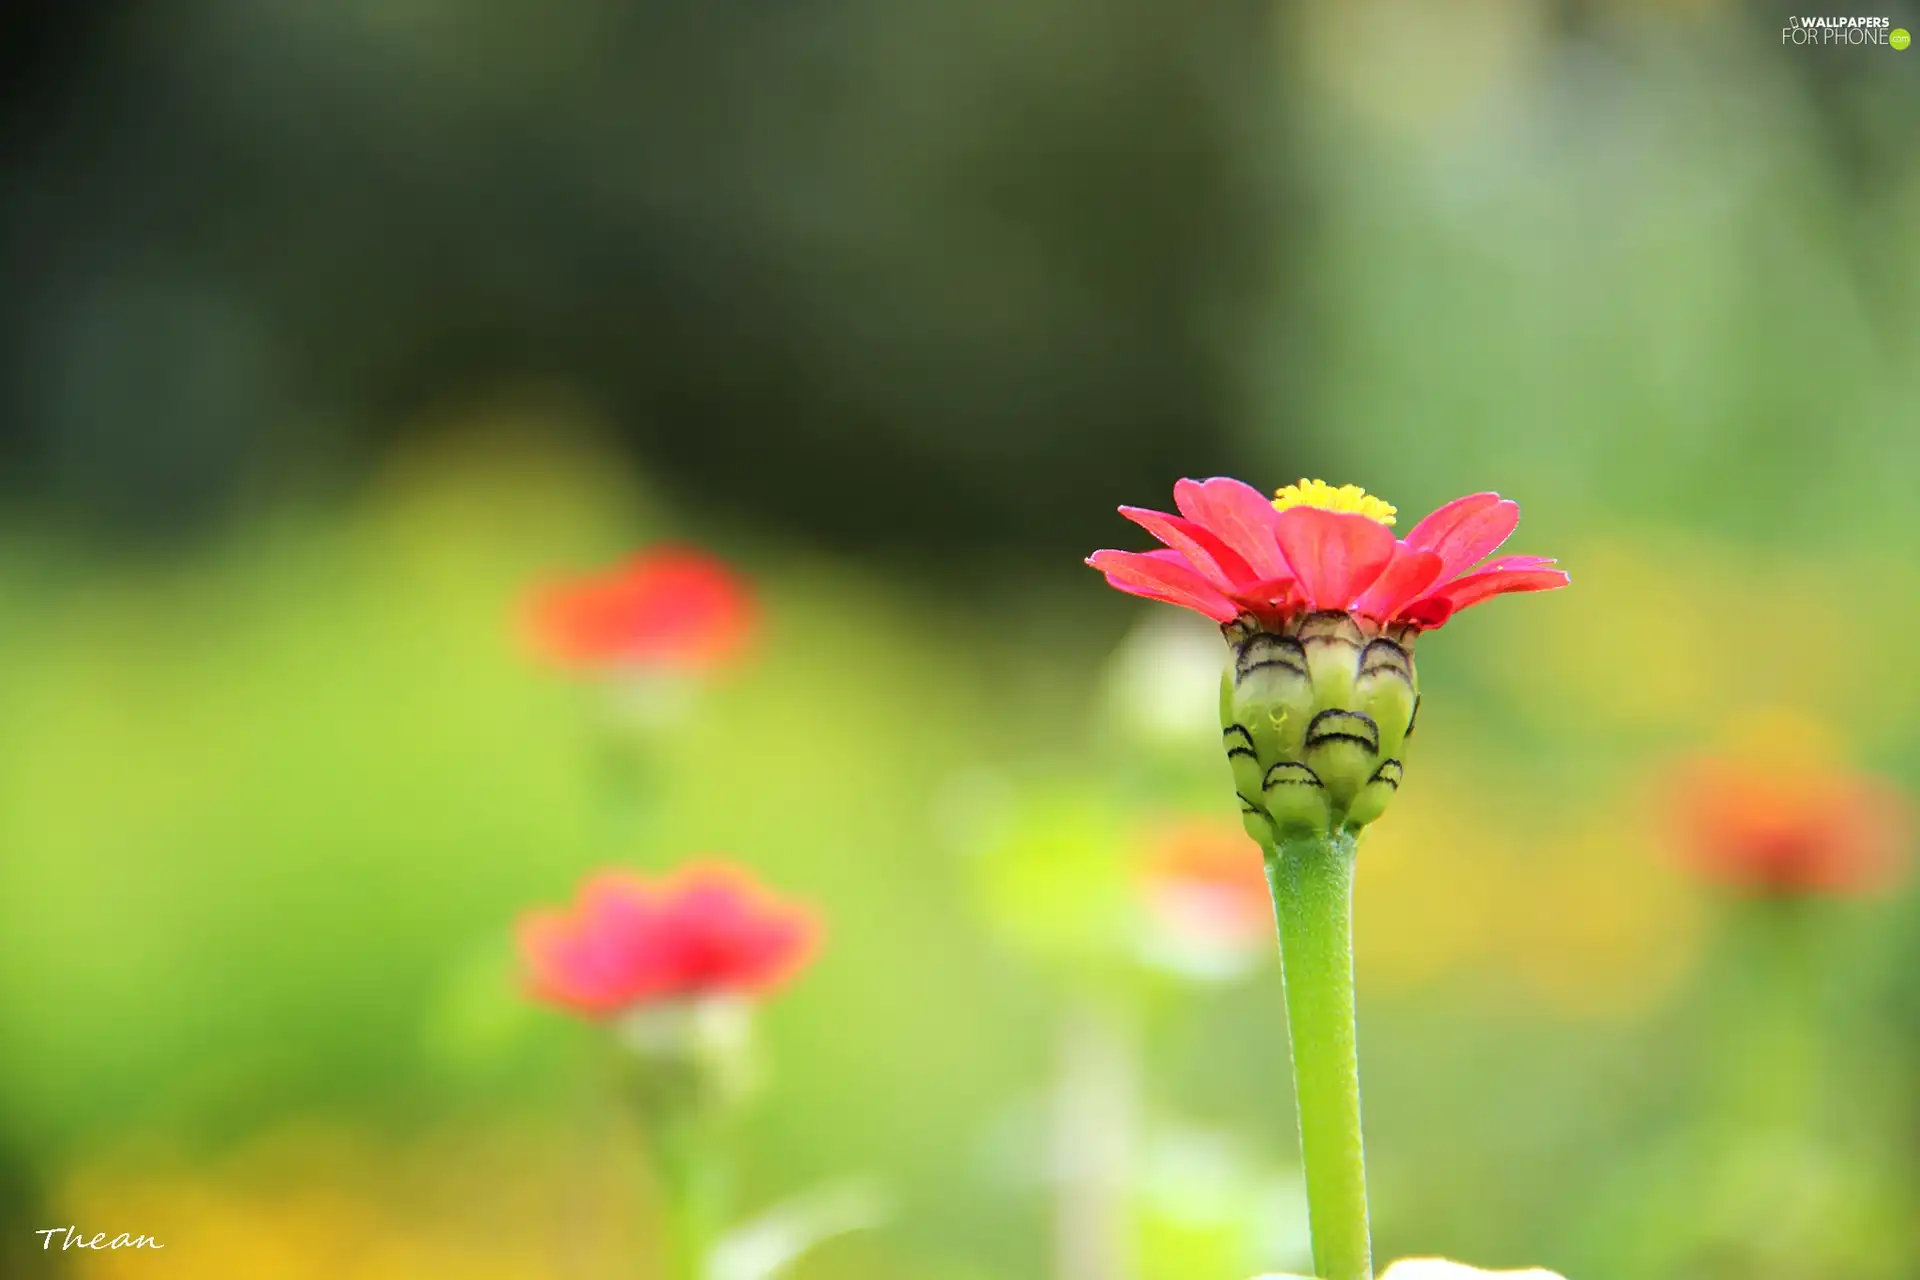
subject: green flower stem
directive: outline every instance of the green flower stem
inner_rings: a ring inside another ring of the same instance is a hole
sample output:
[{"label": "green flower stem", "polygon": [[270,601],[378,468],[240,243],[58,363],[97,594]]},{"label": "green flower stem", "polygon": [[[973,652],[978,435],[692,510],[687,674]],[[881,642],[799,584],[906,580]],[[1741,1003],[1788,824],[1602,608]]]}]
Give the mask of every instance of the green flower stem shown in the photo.
[{"label": "green flower stem", "polygon": [[1717,1090],[1722,1122],[1730,1139],[1755,1133],[1804,1133],[1811,1125],[1820,1094],[1819,923],[1816,903],[1789,898],[1735,903],[1729,951],[1735,961],[1735,997],[1725,1002],[1731,1023],[1720,1039],[1727,1051]]},{"label": "green flower stem", "polygon": [[732,1187],[729,1155],[735,1107],[745,1084],[747,1009],[729,1000],[713,998],[639,1009],[621,1029],[615,1062],[646,1146],[657,1194],[659,1232],[665,1264],[665,1280],[705,1280],[715,1245],[726,1225]]},{"label": "green flower stem", "polygon": [[725,1179],[712,1126],[695,1117],[685,1117],[679,1122],[660,1127],[655,1138],[655,1158],[663,1195],[665,1275],[670,1280],[706,1280],[711,1256],[724,1219]]},{"label": "green flower stem", "polygon": [[1356,846],[1354,835],[1341,834],[1284,839],[1268,851],[1267,870],[1279,927],[1301,1149],[1309,1203],[1309,1217],[1316,1275],[1322,1280],[1373,1280],[1362,1137],[1351,931],[1353,874]]},{"label": "green flower stem", "polygon": [[613,709],[602,709],[595,730],[591,768],[600,799],[608,847],[644,847],[657,811],[661,782],[655,740],[643,725]]}]

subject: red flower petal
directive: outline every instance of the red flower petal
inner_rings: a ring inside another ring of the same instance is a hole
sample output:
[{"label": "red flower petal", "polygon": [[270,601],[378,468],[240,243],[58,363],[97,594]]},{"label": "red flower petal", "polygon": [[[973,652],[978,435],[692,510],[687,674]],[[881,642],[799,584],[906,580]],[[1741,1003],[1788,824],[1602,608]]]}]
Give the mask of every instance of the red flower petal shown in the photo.
[{"label": "red flower petal", "polygon": [[1240,614],[1240,608],[1213,586],[1175,550],[1140,553],[1103,549],[1089,557],[1087,563],[1104,574],[1109,584],[1124,592],[1192,609],[1222,623],[1231,621]]},{"label": "red flower petal", "polygon": [[1557,563],[1556,558],[1525,555],[1515,555],[1496,558],[1476,567],[1474,571],[1475,575],[1502,570],[1526,570],[1546,568]]},{"label": "red flower petal", "polygon": [[1395,555],[1396,543],[1389,528],[1365,516],[1301,506],[1277,514],[1276,534],[1287,561],[1299,583],[1310,609],[1345,609],[1377,580]]},{"label": "red flower petal", "polygon": [[1267,497],[1243,482],[1227,477],[1215,477],[1202,482],[1182,478],[1174,487],[1175,504],[1182,515],[1211,532],[1237,553],[1261,580],[1294,577],[1276,542],[1278,514]]},{"label": "red flower petal", "polygon": [[1443,595],[1430,595],[1404,607],[1393,620],[1399,622],[1410,623],[1423,630],[1437,629],[1448,621],[1455,611],[1454,604]]},{"label": "red flower petal", "polygon": [[610,1015],[642,1003],[722,993],[758,994],[787,979],[812,957],[819,932],[815,918],[806,909],[775,900],[741,871],[712,865],[697,866],[658,886],[627,874],[605,874],[588,880],[572,913],[536,913],[523,920],[518,934],[533,996],[591,1016]]},{"label": "red flower petal", "polygon": [[760,993],[782,982],[812,957],[819,929],[811,911],[775,901],[740,870],[709,863],[685,869],[668,887],[667,931],[680,940],[677,960],[684,986],[694,989],[718,989],[746,993]]},{"label": "red flower petal", "polygon": [[[1424,597],[1400,606],[1392,617],[1431,630],[1443,625],[1457,610],[1496,594],[1514,591],[1543,590],[1565,585],[1570,581],[1564,571],[1553,570],[1547,575],[1554,580],[1538,585],[1497,585],[1489,588],[1488,582],[1511,581],[1502,575],[1537,573],[1556,563],[1552,558],[1517,555],[1490,560],[1470,575],[1445,582]],[[1456,594],[1464,586],[1466,594]]]},{"label": "red flower petal", "polygon": [[1471,574],[1455,580],[1436,594],[1447,600],[1453,613],[1500,594],[1558,589],[1570,584],[1570,577],[1565,571],[1556,569],[1497,569],[1490,571]]},{"label": "red flower petal", "polygon": [[530,988],[537,997],[588,1014],[611,1013],[635,999],[635,986],[624,958],[607,946],[602,936],[583,927],[578,919],[557,913],[541,913],[523,921],[519,931],[519,942],[528,967]]},{"label": "red flower petal", "polygon": [[1122,506],[1119,513],[1145,529],[1169,548],[1177,551],[1217,588],[1228,593],[1256,584],[1259,579],[1245,559],[1214,534],[1203,527],[1188,520],[1153,510]]},{"label": "red flower petal", "polygon": [[1493,491],[1466,496],[1446,504],[1418,523],[1405,540],[1413,548],[1438,552],[1443,562],[1440,580],[1447,581],[1457,576],[1497,549],[1511,535],[1519,520],[1519,504],[1501,498]]},{"label": "red flower petal", "polygon": [[1288,576],[1252,584],[1235,592],[1232,599],[1244,606],[1244,611],[1259,613],[1286,613],[1301,607],[1304,599],[1300,585],[1294,578]]},{"label": "red flower petal", "polygon": [[617,1005],[655,997],[678,990],[678,976],[673,953],[673,939],[664,919],[669,908],[660,891],[636,875],[610,871],[592,877],[582,888],[576,913],[577,926],[590,950],[592,963],[598,968]]},{"label": "red flower petal", "polygon": [[1417,598],[1438,580],[1443,566],[1442,558],[1435,552],[1418,550],[1405,543],[1396,543],[1392,560],[1376,580],[1354,603],[1353,611],[1380,620],[1392,619],[1411,601]]},{"label": "red flower petal", "polygon": [[529,621],[535,643],[545,657],[559,665],[588,668],[639,665],[692,669],[710,668],[730,660],[743,649],[755,625],[756,606],[748,586],[722,561],[696,549],[665,546],[643,552],[615,570],[581,579],[551,584],[538,590],[529,604]]}]

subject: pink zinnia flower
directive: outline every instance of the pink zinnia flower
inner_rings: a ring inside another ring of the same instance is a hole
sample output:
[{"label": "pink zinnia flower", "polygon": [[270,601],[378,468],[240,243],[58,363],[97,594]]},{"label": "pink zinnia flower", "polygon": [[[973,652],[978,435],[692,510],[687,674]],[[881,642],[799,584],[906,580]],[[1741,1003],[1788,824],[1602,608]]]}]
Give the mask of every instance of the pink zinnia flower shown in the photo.
[{"label": "pink zinnia flower", "polygon": [[1886,887],[1899,872],[1908,826],[1908,807],[1895,789],[1874,779],[1840,771],[1800,766],[1788,772],[1728,759],[1704,758],[1683,766],[1675,796],[1675,817],[1687,866],[1703,878],[1757,897],[1864,894]]},{"label": "pink zinnia flower", "polygon": [[655,882],[629,872],[605,872],[586,880],[571,911],[534,913],[522,921],[518,936],[534,997],[589,1016],[604,1017],[653,1003],[716,996],[761,996],[792,978],[814,956],[819,934],[818,920],[809,909],[775,898],[741,868],[703,862]]},{"label": "pink zinnia flower", "polygon": [[1519,505],[1490,491],[1456,499],[1419,522],[1403,540],[1391,533],[1396,509],[1358,488],[1306,480],[1280,490],[1272,500],[1240,480],[1218,477],[1202,481],[1183,479],[1173,488],[1178,515],[1124,506],[1119,511],[1157,538],[1165,548],[1147,552],[1099,550],[1087,560],[1118,590],[1195,610],[1224,625],[1246,616],[1273,631],[1304,614],[1335,610],[1408,633],[1438,628],[1459,610],[1499,594],[1560,588],[1570,579],[1548,559],[1526,555],[1488,560],[1518,525]]},{"label": "pink zinnia flower", "polygon": [[552,584],[537,591],[530,603],[529,618],[536,647],[552,662],[569,668],[698,671],[725,664],[744,650],[756,620],[755,602],[745,582],[721,560],[697,549],[662,545],[640,553],[616,569],[596,575]]}]

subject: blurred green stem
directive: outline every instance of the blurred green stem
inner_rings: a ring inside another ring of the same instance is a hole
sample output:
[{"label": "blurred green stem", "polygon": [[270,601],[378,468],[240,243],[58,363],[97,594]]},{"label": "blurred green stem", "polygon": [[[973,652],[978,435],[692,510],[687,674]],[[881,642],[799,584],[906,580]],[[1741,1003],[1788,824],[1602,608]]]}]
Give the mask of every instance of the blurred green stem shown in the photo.
[{"label": "blurred green stem", "polygon": [[724,1211],[725,1179],[712,1127],[703,1117],[689,1116],[656,1128],[654,1139],[655,1165],[659,1175],[663,1198],[665,1276],[670,1280],[706,1280],[712,1250],[720,1232]]},{"label": "blurred green stem", "polygon": [[1720,1120],[1729,1135],[1806,1132],[1814,1123],[1812,1112],[1819,1093],[1820,1069],[1818,920],[1805,899],[1781,898],[1737,903],[1731,927],[1737,997],[1727,1002],[1733,1023],[1721,1039],[1729,1052],[1720,1072]]},{"label": "blurred green stem", "polygon": [[610,712],[603,712],[603,722],[597,726],[592,764],[597,789],[601,792],[609,848],[632,849],[644,847],[656,805],[658,763],[654,755],[654,741],[644,726]]},{"label": "blurred green stem", "polygon": [[1279,927],[1299,1129],[1316,1275],[1323,1280],[1372,1280],[1361,1119],[1351,932],[1353,875],[1356,841],[1343,831],[1332,836],[1284,840],[1268,851],[1267,870]]}]

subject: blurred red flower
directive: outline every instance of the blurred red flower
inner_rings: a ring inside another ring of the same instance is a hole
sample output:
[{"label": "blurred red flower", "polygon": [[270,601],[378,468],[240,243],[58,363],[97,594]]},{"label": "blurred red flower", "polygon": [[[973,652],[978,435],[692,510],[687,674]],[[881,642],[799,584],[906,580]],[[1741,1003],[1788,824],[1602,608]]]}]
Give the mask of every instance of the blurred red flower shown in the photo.
[{"label": "blurred red flower", "polygon": [[754,628],[757,610],[749,586],[723,561],[697,549],[662,545],[637,554],[618,568],[597,575],[551,584],[535,592],[528,615],[537,650],[557,665],[574,668],[657,668],[695,672],[721,665],[740,655]]},{"label": "blurred red flower", "polygon": [[1121,591],[1195,610],[1223,624],[1249,614],[1275,630],[1303,613],[1331,610],[1352,613],[1379,623],[1429,631],[1444,624],[1456,611],[1500,594],[1546,590],[1568,585],[1570,578],[1549,559],[1518,555],[1486,560],[1511,535],[1519,520],[1518,504],[1487,491],[1448,503],[1418,523],[1403,541],[1393,537],[1394,508],[1355,486],[1334,487],[1308,479],[1280,490],[1273,500],[1239,480],[1218,476],[1205,481],[1182,479],[1173,490],[1179,515],[1123,506],[1119,511],[1165,544],[1163,549],[1142,553],[1100,549],[1087,561]]},{"label": "blurred red flower", "polygon": [[1261,851],[1237,822],[1230,825],[1195,820],[1168,829],[1150,850],[1140,868],[1143,896],[1155,920],[1174,936],[1213,946],[1244,947],[1268,944],[1274,937],[1274,912]]},{"label": "blurred red flower", "polygon": [[1687,865],[1703,878],[1755,896],[1785,897],[1828,894],[1862,894],[1886,887],[1898,875],[1908,827],[1907,805],[1900,794],[1887,784],[1865,776],[1804,766],[1788,771],[1711,756],[1682,766],[1675,801],[1675,817]]},{"label": "blurred red flower", "polygon": [[814,956],[820,928],[811,909],[777,899],[742,868],[701,862],[655,882],[630,872],[604,872],[586,880],[571,911],[538,911],[521,920],[519,945],[527,967],[532,996],[588,1016],[607,1016],[649,1003],[714,995],[761,995],[791,979]]}]

